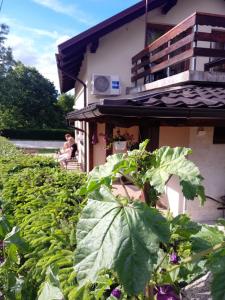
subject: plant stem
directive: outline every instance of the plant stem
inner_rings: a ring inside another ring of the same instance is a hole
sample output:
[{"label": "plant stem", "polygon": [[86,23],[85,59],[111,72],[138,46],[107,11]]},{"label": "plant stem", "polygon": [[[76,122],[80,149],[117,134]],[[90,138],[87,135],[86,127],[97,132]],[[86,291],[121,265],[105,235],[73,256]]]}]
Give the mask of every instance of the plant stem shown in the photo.
[{"label": "plant stem", "polygon": [[202,251],[187,258],[180,262],[182,263],[179,264],[174,266],[167,271],[170,272],[178,268],[182,265],[193,261],[197,260],[203,256],[205,256],[224,247],[225,247],[225,240],[224,242],[217,244],[214,246],[206,250]]},{"label": "plant stem", "polygon": [[161,261],[156,268],[154,272],[155,273],[156,273],[164,261],[165,259],[168,255],[167,252],[164,257],[163,257]]},{"label": "plant stem", "polygon": [[127,190],[127,189],[124,184],[123,180],[120,178],[120,182],[124,189],[127,197],[130,201],[131,199]]},{"label": "plant stem", "polygon": [[149,284],[146,289],[146,292],[147,300],[154,300],[154,284]]},{"label": "plant stem", "polygon": [[132,178],[132,177],[126,174],[127,175],[123,174],[120,170],[119,174],[126,178],[129,182],[136,186],[137,186],[137,185]]},{"label": "plant stem", "polygon": [[147,205],[152,207],[156,207],[156,202],[152,200],[150,196],[151,186],[149,182],[145,182],[144,184],[143,191],[144,196],[144,200]]}]

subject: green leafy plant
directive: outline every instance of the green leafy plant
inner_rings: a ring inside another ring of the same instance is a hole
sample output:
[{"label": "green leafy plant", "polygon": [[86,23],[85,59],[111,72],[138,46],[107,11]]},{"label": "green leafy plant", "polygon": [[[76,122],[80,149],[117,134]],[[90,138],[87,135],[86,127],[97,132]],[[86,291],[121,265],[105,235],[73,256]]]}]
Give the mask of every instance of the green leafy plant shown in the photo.
[{"label": "green leafy plant", "polygon": [[[66,299],[71,291],[77,287],[76,276],[73,268],[74,262],[74,251],[76,247],[76,239],[75,232],[78,216],[83,206],[81,197],[77,195],[77,189],[81,187],[85,182],[86,174],[71,172],[67,172],[58,168],[57,164],[54,160],[41,157],[35,157],[26,155],[22,154],[8,157],[0,156],[1,184],[0,246],[4,244],[4,249],[0,250],[0,257],[3,258],[3,264],[0,263],[0,291],[6,300],[21,299],[36,299],[37,297],[48,300],[54,295],[52,299],[56,299],[56,295]],[[53,276],[54,273],[58,281],[57,285],[50,280]],[[27,247],[23,249],[23,244],[19,242],[19,236]],[[12,229],[14,234],[9,235]]]},{"label": "green leafy plant", "polygon": [[[202,185],[202,177],[197,167],[185,157],[191,153],[191,149],[163,147],[150,153],[145,150],[148,140],[140,145],[139,150],[134,150],[124,154],[116,154],[107,158],[106,164],[95,168],[89,175],[87,185],[83,186],[79,191],[81,195],[88,194],[88,201],[84,208],[77,226],[77,246],[75,259],[76,263],[75,268],[77,275],[77,279],[82,289],[90,283],[98,280],[99,273],[108,270],[115,272],[118,283],[124,291],[124,297],[136,297],[133,299],[152,299],[163,295],[179,300],[179,289],[207,271],[209,259],[213,261],[217,255],[221,256],[225,250],[224,233],[218,229],[192,222],[187,216],[183,215],[173,218],[169,216],[165,217],[155,208],[160,195],[164,193],[165,186],[173,175],[178,177],[184,196],[191,201],[197,196],[202,204],[205,200],[204,189]],[[122,177],[126,179],[143,191],[144,203],[137,199],[133,199],[129,194],[123,182]],[[121,195],[115,196],[113,192],[113,181],[119,177],[127,197]],[[214,277],[212,292],[215,300],[219,300],[223,290],[220,286],[220,292],[215,293],[215,286],[219,286],[218,271]]]}]

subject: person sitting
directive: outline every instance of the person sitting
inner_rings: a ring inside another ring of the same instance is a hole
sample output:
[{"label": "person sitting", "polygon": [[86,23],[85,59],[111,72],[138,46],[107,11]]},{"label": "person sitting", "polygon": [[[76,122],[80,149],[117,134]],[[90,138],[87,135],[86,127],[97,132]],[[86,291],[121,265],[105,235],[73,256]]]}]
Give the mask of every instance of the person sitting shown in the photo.
[{"label": "person sitting", "polygon": [[77,144],[76,144],[74,139],[70,134],[66,134],[65,137],[66,141],[63,146],[59,153],[58,160],[61,166],[64,167],[66,166],[66,161],[70,159],[75,157],[77,150]]},{"label": "person sitting", "polygon": [[76,156],[77,148],[77,144],[75,143],[75,139],[73,138],[71,134],[66,134],[65,137],[67,141],[67,142],[71,148],[72,152],[71,150],[71,157],[69,158],[74,158]]}]

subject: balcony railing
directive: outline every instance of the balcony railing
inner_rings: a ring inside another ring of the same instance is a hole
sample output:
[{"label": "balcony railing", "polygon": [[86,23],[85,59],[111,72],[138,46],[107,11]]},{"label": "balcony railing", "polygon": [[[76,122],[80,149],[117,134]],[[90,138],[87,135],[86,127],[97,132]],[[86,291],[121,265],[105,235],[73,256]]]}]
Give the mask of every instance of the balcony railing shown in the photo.
[{"label": "balcony railing", "polygon": [[[199,70],[208,71],[214,68],[225,64],[225,30],[225,15],[216,15],[204,13],[195,13],[183,21],[156,40],[132,58],[131,81],[137,83],[137,82],[144,83],[150,82],[182,72],[186,70]],[[196,59],[200,57],[204,57],[199,63]]]}]

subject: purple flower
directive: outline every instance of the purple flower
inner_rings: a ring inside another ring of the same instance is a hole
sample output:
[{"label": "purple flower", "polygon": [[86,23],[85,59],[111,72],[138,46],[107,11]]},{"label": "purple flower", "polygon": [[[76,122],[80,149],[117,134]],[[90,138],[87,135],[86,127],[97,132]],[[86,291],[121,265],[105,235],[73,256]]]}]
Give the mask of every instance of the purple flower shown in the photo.
[{"label": "purple flower", "polygon": [[111,294],[113,296],[118,299],[121,297],[121,291],[117,288],[113,289],[113,290]]},{"label": "purple flower", "polygon": [[157,290],[156,295],[157,293],[157,298],[155,299],[160,300],[180,300],[180,297],[178,296],[177,295],[174,291],[173,287],[170,285],[163,285],[161,286],[157,286]]},{"label": "purple flower", "polygon": [[2,240],[0,240],[0,249],[3,249],[4,243],[4,241]]},{"label": "purple flower", "polygon": [[179,256],[175,253],[177,252],[173,252],[170,256],[170,263],[174,264],[178,264],[179,262]]}]

